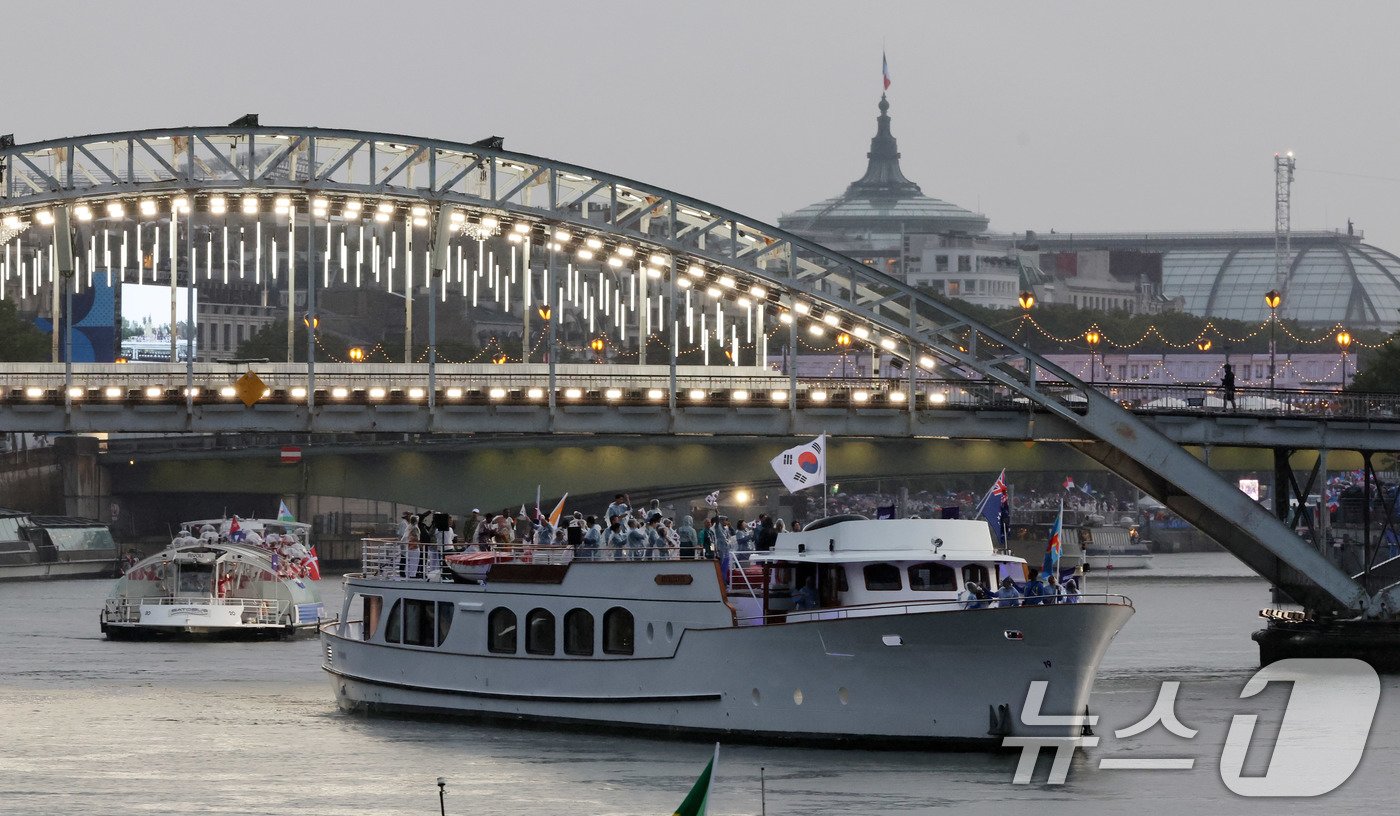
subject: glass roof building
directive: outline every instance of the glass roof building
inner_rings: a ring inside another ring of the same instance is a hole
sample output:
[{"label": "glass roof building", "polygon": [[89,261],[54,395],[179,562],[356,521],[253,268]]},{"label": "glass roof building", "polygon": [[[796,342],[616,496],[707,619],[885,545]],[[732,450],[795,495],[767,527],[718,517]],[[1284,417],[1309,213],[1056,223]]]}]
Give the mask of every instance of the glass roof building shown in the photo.
[{"label": "glass roof building", "polygon": [[1016,240],[1019,246],[1053,254],[1127,250],[1160,254],[1162,295],[1171,299],[1180,298],[1181,308],[1188,313],[1260,323],[1269,316],[1264,294],[1276,288],[1281,294],[1280,318],[1322,328],[1340,323],[1352,329],[1369,328],[1393,331],[1400,327],[1400,257],[1363,242],[1363,235],[1354,231],[1312,231],[1291,233],[1291,252],[1281,280],[1276,275],[1273,231],[1212,233],[1072,234],[1037,235]]}]

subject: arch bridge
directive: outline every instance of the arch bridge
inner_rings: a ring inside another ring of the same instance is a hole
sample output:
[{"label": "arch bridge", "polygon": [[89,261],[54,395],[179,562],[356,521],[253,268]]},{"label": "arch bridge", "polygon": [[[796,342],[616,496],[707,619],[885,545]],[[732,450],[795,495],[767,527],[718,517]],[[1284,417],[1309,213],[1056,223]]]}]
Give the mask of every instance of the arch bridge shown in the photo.
[{"label": "arch bridge", "polygon": [[[54,299],[109,281],[152,281],[173,291],[183,283],[191,315],[196,287],[238,280],[286,292],[289,362],[294,326],[307,324],[306,387],[295,409],[309,423],[338,409],[316,380],[318,297],[334,287],[374,287],[399,294],[427,288],[431,334],[439,302],[452,298],[476,304],[488,298],[523,321],[522,365],[534,362],[529,321],[539,315],[547,369],[541,396],[550,417],[561,416],[560,359],[571,326],[606,339],[641,364],[665,365],[663,396],[670,417],[698,408],[684,405],[682,352],[717,357],[761,377],[769,349],[834,336],[900,362],[899,386],[881,388],[885,407],[913,427],[920,413],[936,407],[920,383],[926,371],[970,389],[994,389],[1027,410],[1073,430],[1072,444],[1160,500],[1230,550],[1271,582],[1310,607],[1376,617],[1391,616],[1400,585],[1369,591],[1296,536],[1293,530],[1120,403],[986,325],[919,290],[849,258],[739,213],[645,183],[560,161],[505,151],[497,141],[469,144],[384,133],[293,127],[234,126],[171,128],[69,138],[2,148],[0,296]],[[68,428],[111,409],[66,379],[60,394]],[[800,393],[795,365],[764,387],[796,423]],[[183,415],[190,431],[204,409],[192,354],[187,357]],[[429,353],[422,397],[432,409],[440,397],[436,350]],[[10,378],[7,394],[30,386]],[[168,360],[181,358],[179,344],[172,341]]]}]

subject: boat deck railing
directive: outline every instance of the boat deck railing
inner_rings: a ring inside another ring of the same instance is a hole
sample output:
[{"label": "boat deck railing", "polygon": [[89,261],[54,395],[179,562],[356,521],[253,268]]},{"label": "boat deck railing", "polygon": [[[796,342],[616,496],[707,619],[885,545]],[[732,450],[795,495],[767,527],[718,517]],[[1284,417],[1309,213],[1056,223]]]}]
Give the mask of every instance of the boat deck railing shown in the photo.
[{"label": "boat deck railing", "polygon": [[[749,626],[822,620],[837,620],[859,617],[926,613],[932,611],[982,611],[1023,606],[1049,606],[1083,604],[1134,606],[1127,596],[1115,594],[1082,594],[1080,595],[1007,600],[991,599],[970,601],[955,599],[867,604],[842,607],[808,609],[739,617],[736,621],[740,626]],[[1032,599],[1036,603],[1025,603]]]},{"label": "boat deck railing", "polygon": [[390,538],[362,538],[362,577],[402,580],[433,580],[441,578],[441,567],[448,556],[465,556],[470,559],[465,563],[459,558],[452,562],[457,571],[478,567],[484,572],[493,564],[565,565],[577,561],[642,561],[663,562],[680,560],[678,548],[670,547],[641,549],[602,547],[539,546],[521,543],[492,543],[491,549],[473,553],[465,553],[433,543],[417,543],[412,545]]},{"label": "boat deck railing", "polygon": [[163,606],[194,605],[235,606],[244,608],[241,618],[245,624],[278,624],[279,602],[275,599],[195,596],[177,596],[173,597],[111,598],[106,601],[104,612],[105,621],[117,623],[139,623],[141,619],[141,607],[157,605]]}]

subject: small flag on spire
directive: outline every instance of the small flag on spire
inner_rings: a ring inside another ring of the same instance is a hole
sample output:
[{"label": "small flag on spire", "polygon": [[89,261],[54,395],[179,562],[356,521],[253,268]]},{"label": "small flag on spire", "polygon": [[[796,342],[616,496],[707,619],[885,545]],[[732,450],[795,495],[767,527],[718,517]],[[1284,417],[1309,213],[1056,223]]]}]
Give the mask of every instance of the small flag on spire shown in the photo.
[{"label": "small flag on spire", "polygon": [[891,81],[887,57],[882,51],[882,66],[883,88],[885,91],[890,87]]}]

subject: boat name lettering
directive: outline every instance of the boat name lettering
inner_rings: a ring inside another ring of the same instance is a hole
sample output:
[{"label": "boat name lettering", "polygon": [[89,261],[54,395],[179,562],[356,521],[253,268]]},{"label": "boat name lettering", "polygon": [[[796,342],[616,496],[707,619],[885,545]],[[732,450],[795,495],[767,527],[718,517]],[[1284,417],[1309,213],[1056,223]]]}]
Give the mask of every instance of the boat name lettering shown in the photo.
[{"label": "boat name lettering", "polygon": [[655,584],[663,586],[684,586],[693,584],[693,576],[688,574],[659,574],[654,577]]},{"label": "boat name lettering", "polygon": [[175,615],[208,616],[209,610],[205,608],[189,606],[190,607],[173,607],[168,614]]}]

